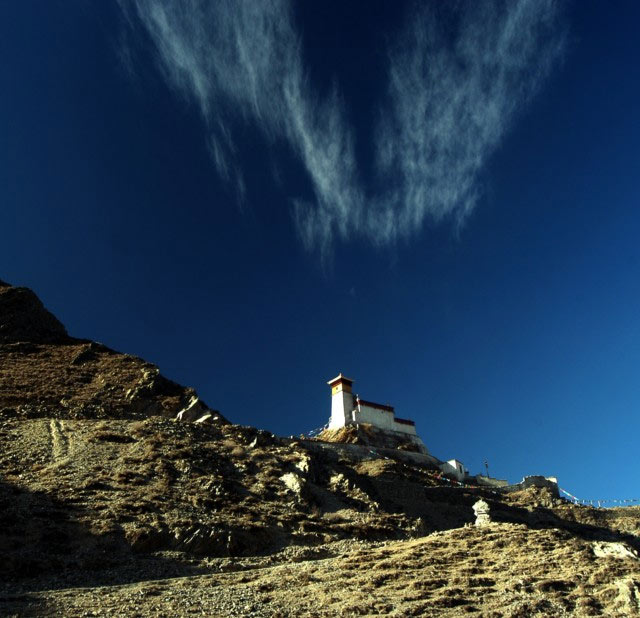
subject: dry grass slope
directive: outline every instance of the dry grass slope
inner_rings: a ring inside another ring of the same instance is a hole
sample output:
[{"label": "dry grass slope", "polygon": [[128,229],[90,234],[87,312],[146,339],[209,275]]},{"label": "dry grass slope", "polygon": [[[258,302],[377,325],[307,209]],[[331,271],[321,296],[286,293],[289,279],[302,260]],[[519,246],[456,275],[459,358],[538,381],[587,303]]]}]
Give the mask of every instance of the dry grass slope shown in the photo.
[{"label": "dry grass slope", "polygon": [[[451,616],[640,616],[640,508],[597,509],[575,506],[536,488],[504,496],[486,490],[444,486],[423,468],[378,456],[368,448],[320,449],[313,443],[279,438],[263,431],[219,421],[199,424],[173,421],[174,414],[193,397],[193,391],[164,379],[153,365],[93,343],[70,338],[31,292],[0,285],[0,389],[0,615],[85,615],[332,616],[336,615]],[[472,525],[472,505],[481,496],[489,503],[495,523],[481,529]],[[342,436],[366,445],[367,435]]]}]

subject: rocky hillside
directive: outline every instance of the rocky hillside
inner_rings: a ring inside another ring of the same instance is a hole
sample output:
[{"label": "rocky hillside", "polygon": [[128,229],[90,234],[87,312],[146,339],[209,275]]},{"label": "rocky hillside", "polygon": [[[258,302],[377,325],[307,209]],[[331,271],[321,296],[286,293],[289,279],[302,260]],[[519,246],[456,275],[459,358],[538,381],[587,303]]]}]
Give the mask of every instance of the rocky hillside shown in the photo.
[{"label": "rocky hillside", "polygon": [[[101,344],[92,341],[70,337],[63,326],[42,304],[35,294],[27,288],[10,286],[0,280],[0,412],[3,417],[34,418],[40,417],[65,419],[126,418],[145,418],[150,415],[172,417],[189,406],[202,414],[209,409],[201,402],[193,406],[197,397],[193,389],[181,386],[163,377],[157,367],[136,357],[116,352]],[[218,412],[219,422],[226,422]]]},{"label": "rocky hillside", "polygon": [[319,440],[331,443],[355,444],[377,448],[387,448],[413,452],[421,452],[419,447],[415,443],[400,436],[390,434],[386,432],[378,430],[370,424],[359,424],[356,426],[348,426],[337,429],[325,429],[319,433],[317,437]]},{"label": "rocky hillside", "polygon": [[[285,439],[254,428],[233,425],[198,401],[194,392],[162,377],[155,366],[91,342],[72,338],[30,290],[0,286],[0,556],[0,615],[189,615],[252,616],[337,615],[456,616],[468,613],[487,616],[632,615],[640,614],[640,514],[638,508],[598,509],[572,505],[541,489],[505,495],[478,488],[449,486],[428,468],[409,464],[399,457],[382,457],[366,446],[344,448],[338,443]],[[489,504],[493,524],[475,528],[472,505],[481,497]]]}]

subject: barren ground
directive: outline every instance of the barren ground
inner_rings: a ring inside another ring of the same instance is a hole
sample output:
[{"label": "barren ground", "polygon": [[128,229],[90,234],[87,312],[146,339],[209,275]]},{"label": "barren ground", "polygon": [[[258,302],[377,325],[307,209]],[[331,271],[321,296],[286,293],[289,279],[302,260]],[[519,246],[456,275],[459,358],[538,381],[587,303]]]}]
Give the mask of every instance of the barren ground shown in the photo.
[{"label": "barren ground", "polygon": [[[436,477],[432,469],[381,456],[367,446],[347,452],[336,447],[316,448],[312,442],[279,438],[261,430],[230,424],[217,412],[201,423],[175,421],[175,413],[194,399],[195,393],[162,377],[155,366],[88,341],[72,339],[29,290],[0,285],[0,615],[117,616],[331,616],[335,615],[456,616],[640,616],[640,508],[599,509],[573,505],[545,490],[534,489],[506,495],[475,487],[453,487]],[[472,506],[481,497],[489,504],[494,524],[475,528]]]}]

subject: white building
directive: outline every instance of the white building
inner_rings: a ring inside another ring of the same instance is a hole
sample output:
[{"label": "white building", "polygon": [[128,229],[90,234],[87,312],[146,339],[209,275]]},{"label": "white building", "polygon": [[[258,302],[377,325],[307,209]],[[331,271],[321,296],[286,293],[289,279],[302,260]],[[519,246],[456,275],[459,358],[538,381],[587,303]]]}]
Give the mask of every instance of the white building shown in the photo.
[{"label": "white building", "polygon": [[430,455],[422,440],[417,434],[414,421],[396,418],[393,406],[375,403],[361,399],[358,395],[354,395],[352,391],[354,380],[340,374],[327,383],[331,388],[332,401],[330,418],[328,428],[332,430],[351,425],[368,424],[389,435],[414,444],[422,454],[427,455],[441,470],[445,474],[462,482],[468,477],[468,471],[462,462],[456,459],[451,459],[445,462],[441,461]]},{"label": "white building", "polygon": [[331,417],[329,423],[329,429],[335,429],[354,424],[368,424],[385,431],[410,437],[410,441],[425,447],[417,434],[414,421],[396,418],[394,408],[388,405],[379,404],[364,400],[353,394],[352,387],[354,380],[340,374],[327,383],[331,388],[332,398]]},{"label": "white building", "polygon": [[459,481],[463,481],[468,475],[468,471],[465,467],[463,463],[456,459],[452,459],[447,461],[440,464],[440,468],[444,474],[455,477]]}]

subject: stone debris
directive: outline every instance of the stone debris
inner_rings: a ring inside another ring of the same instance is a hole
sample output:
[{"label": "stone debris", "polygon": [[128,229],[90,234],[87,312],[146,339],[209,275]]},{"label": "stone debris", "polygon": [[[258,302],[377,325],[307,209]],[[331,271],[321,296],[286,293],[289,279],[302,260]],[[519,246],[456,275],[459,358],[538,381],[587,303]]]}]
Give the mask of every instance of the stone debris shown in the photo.
[{"label": "stone debris", "polygon": [[305,487],[305,481],[302,477],[292,472],[290,472],[285,474],[280,477],[280,481],[291,491],[298,496],[301,495]]},{"label": "stone debris", "polygon": [[636,560],[640,560],[638,552],[623,543],[617,542],[609,542],[599,541],[593,543],[593,552],[596,557],[605,558],[609,557],[622,558],[630,558]]},{"label": "stone debris", "polygon": [[309,474],[311,467],[311,459],[309,456],[303,455],[302,459],[294,464],[299,471],[304,474]]},{"label": "stone debris", "polygon": [[202,423],[212,417],[211,411],[207,407],[197,396],[193,395],[187,406],[178,412],[176,416],[176,420],[181,421]]},{"label": "stone debris", "polygon": [[489,504],[485,501],[481,499],[474,504],[472,508],[476,517],[475,526],[482,526],[491,523],[490,510]]},{"label": "stone debris", "polygon": [[205,422],[214,417],[211,413],[205,413],[204,415],[194,421],[195,424],[200,424]]},{"label": "stone debris", "polygon": [[622,607],[625,615],[634,616],[640,615],[640,587],[633,578],[629,577],[619,579],[616,583],[618,591],[618,601],[617,605]]},{"label": "stone debris", "polygon": [[265,430],[256,430],[256,434],[253,440],[248,444],[249,448],[253,448],[266,447],[271,446],[278,442],[278,439],[272,434]]}]

